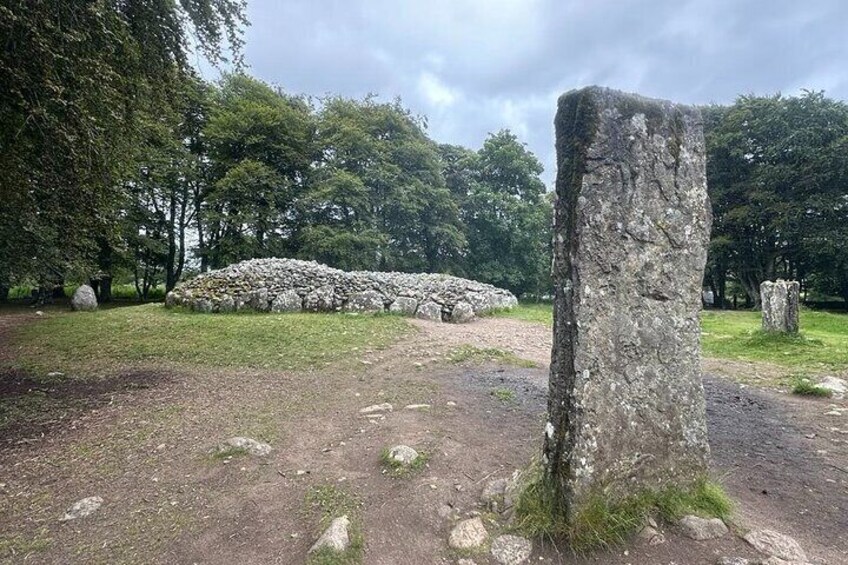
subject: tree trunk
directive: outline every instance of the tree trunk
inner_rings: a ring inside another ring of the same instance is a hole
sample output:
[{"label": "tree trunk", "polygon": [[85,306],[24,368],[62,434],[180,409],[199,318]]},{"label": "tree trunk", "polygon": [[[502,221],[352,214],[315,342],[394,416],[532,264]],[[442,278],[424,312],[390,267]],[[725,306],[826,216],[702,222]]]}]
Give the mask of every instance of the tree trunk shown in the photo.
[{"label": "tree trunk", "polygon": [[108,303],[112,301],[112,275],[101,277],[99,287],[100,285],[100,293],[98,297],[99,303]]},{"label": "tree trunk", "polygon": [[8,300],[8,296],[10,291],[10,287],[6,284],[0,284],[0,302],[5,302]]}]

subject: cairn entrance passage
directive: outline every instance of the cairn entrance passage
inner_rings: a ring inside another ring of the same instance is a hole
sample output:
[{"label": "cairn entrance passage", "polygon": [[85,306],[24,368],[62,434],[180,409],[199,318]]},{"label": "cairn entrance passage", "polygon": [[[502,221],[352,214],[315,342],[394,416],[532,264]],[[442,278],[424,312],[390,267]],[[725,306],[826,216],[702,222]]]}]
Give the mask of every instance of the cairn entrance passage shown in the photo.
[{"label": "cairn entrance passage", "polygon": [[558,162],[555,211],[554,248],[555,309],[554,336],[544,454],[546,468],[571,519],[597,495],[612,503],[645,490],[673,486],[687,487],[706,473],[709,453],[699,359],[701,288],[711,224],[711,210],[706,188],[705,149],[700,112],[692,108],[597,87],[568,92],[559,99],[555,122]]}]

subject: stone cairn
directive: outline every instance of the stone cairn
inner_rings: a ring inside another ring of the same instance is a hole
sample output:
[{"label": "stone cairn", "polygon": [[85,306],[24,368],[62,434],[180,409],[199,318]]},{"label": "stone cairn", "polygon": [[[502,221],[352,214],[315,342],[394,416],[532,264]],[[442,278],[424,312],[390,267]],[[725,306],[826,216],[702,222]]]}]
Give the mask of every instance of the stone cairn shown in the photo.
[{"label": "stone cairn", "polygon": [[313,311],[331,312],[336,311],[373,313],[385,311],[437,321],[466,322],[483,313],[497,309],[510,308],[517,304],[516,298],[508,291],[486,284],[442,274],[413,274],[392,272],[342,271],[316,262],[290,259],[254,259],[231,265],[226,268],[199,275],[166,295],[166,307],[181,306],[203,312],[229,312],[243,310],[282,312]]},{"label": "stone cairn", "polygon": [[543,458],[548,475],[571,520],[597,495],[612,503],[644,490],[675,486],[686,488],[706,472],[709,453],[705,419],[705,404],[699,365],[699,310],[712,214],[706,188],[705,149],[701,115],[696,109],[597,87],[568,92],[559,99],[555,123],[558,160],[554,240],[555,317],[548,411]]},{"label": "stone cairn", "polygon": [[762,329],[768,332],[797,333],[799,329],[799,294],[800,286],[797,281],[785,281],[779,278],[776,282],[764,281],[760,286],[760,290],[762,309]]}]

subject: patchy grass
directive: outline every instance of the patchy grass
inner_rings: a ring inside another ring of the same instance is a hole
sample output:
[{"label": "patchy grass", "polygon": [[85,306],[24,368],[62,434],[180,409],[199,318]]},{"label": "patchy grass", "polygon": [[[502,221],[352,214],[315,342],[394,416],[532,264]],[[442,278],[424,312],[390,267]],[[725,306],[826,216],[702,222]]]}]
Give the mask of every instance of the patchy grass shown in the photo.
[{"label": "patchy grass", "polygon": [[226,446],[226,447],[214,449],[211,455],[213,460],[222,461],[235,458],[246,456],[249,452],[246,448],[233,446]]},{"label": "patchy grass", "polygon": [[805,377],[795,377],[792,387],[792,393],[801,396],[826,397],[832,396],[832,391],[814,383]]},{"label": "patchy grass", "polygon": [[658,515],[668,522],[675,522],[685,515],[692,514],[704,517],[717,517],[727,521],[730,517],[733,506],[732,502],[719,485],[706,479],[699,480],[691,490],[671,488],[660,491],[647,491],[631,496],[624,500],[612,503],[600,495],[591,498],[570,523],[567,519],[565,510],[541,474],[541,468],[536,468],[517,500],[515,530],[531,537],[548,537],[555,540],[565,540],[572,551],[582,553],[597,549],[607,549],[624,543],[642,527],[650,516]]},{"label": "patchy grass", "polygon": [[350,544],[346,552],[340,553],[325,548],[310,554],[307,559],[307,565],[355,565],[362,562],[364,543],[360,517],[361,503],[357,497],[333,485],[324,485],[311,488],[306,494],[306,503],[311,512],[319,514],[319,525],[316,537],[321,535],[334,519],[346,515],[350,521],[349,530]]},{"label": "patchy grass", "polygon": [[31,558],[33,554],[41,552],[49,548],[52,542],[47,528],[42,528],[33,536],[29,536],[17,535],[9,537],[0,537],[0,558],[14,558],[20,562],[24,562]]},{"label": "patchy grass", "polygon": [[553,305],[549,302],[523,302],[511,309],[501,309],[493,311],[488,315],[515,319],[552,326],[553,324]]},{"label": "patchy grass", "polygon": [[355,364],[361,350],[384,348],[411,328],[403,319],[386,316],[380,317],[338,314],[203,314],[167,309],[160,305],[149,304],[83,313],[52,315],[17,330],[12,337],[14,345],[20,348],[19,363],[32,374],[42,374],[51,371],[68,371],[143,361],[176,363],[199,366],[297,370],[340,363]]},{"label": "patchy grass", "polygon": [[408,477],[422,470],[426,465],[429,460],[429,454],[422,451],[418,451],[418,456],[408,465],[404,465],[390,457],[390,448],[384,448],[380,454],[380,461],[390,475],[394,477],[401,478]]},{"label": "patchy grass", "polygon": [[464,345],[455,349],[448,353],[447,357],[450,362],[458,364],[463,363],[474,363],[479,364],[488,362],[492,362],[510,365],[518,367],[531,368],[536,367],[536,363],[519,357],[510,352],[495,348],[480,348],[470,345]]},{"label": "patchy grass", "polygon": [[497,387],[491,391],[491,395],[505,404],[509,404],[515,402],[516,398],[516,394],[513,390],[503,387]]}]

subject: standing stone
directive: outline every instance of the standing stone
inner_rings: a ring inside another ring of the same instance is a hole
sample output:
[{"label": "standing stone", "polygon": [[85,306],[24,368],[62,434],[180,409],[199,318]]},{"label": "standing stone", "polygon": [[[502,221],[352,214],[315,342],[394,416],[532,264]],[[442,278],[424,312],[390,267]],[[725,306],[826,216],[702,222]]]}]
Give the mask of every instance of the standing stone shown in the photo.
[{"label": "standing stone", "polygon": [[275,313],[288,312],[299,312],[302,308],[302,300],[298,294],[292,290],[288,290],[280,293],[271,303],[271,311]]},{"label": "standing stone", "polygon": [[92,311],[97,309],[98,305],[95,293],[92,287],[88,285],[81,285],[74,292],[71,302],[72,309],[76,311]]},{"label": "standing stone", "polygon": [[762,309],[762,329],[768,332],[797,333],[799,328],[799,283],[795,281],[785,281],[779,278],[776,282],[764,281],[760,286]]},{"label": "standing stone", "polygon": [[432,301],[428,301],[420,304],[417,309],[415,314],[417,318],[431,321],[442,322],[442,309],[440,305]]},{"label": "standing stone", "polygon": [[708,449],[705,419],[705,404],[699,365],[699,310],[712,214],[706,188],[705,151],[701,114],[693,108],[592,86],[561,96],[555,122],[558,163],[554,237],[555,318],[544,455],[548,476],[567,509],[567,519],[574,519],[595,495],[613,503],[644,490],[672,486],[687,487],[707,471]]}]

